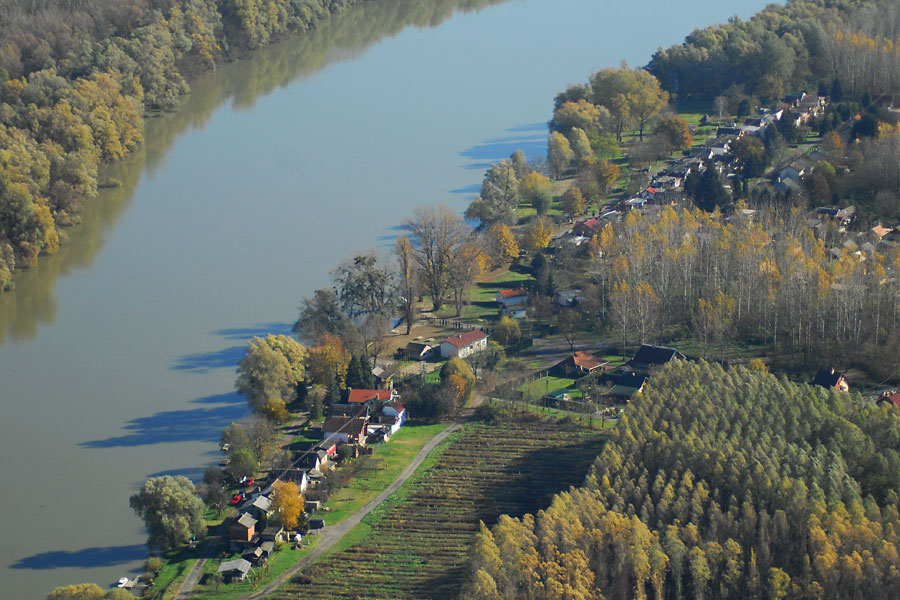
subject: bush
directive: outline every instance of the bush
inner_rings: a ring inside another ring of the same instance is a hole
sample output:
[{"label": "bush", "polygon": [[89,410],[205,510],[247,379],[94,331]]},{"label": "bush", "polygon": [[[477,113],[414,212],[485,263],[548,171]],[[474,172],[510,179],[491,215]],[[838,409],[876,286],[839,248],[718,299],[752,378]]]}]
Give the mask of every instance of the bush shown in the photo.
[{"label": "bush", "polygon": [[149,573],[158,573],[162,568],[164,564],[164,560],[160,557],[156,556],[150,556],[145,562],[144,566],[144,570]]}]

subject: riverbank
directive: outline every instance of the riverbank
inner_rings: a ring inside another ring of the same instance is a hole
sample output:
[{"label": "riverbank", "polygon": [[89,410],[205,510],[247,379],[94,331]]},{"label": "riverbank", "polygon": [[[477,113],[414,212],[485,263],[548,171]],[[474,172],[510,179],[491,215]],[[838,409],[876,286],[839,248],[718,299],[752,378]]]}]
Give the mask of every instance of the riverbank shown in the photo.
[{"label": "riverbank", "polygon": [[[88,233],[83,227],[63,255],[56,255],[20,279],[15,290],[0,300],[5,335],[0,353],[4,386],[0,445],[5,456],[28,456],[30,467],[19,476],[34,502],[0,499],[4,511],[21,516],[8,531],[18,542],[1,550],[6,593],[27,600],[43,599],[51,587],[79,581],[115,582],[123,574],[136,572],[146,555],[144,530],[128,506],[128,496],[147,478],[173,472],[200,479],[223,428],[246,413],[245,401],[233,394],[234,366],[250,336],[288,332],[297,312],[297,301],[327,283],[327,270],[357,250],[392,242],[397,224],[426,198],[463,210],[469,188],[480,180],[484,162],[507,157],[515,145],[543,153],[549,97],[602,61],[639,63],[662,42],[675,41],[695,25],[696,11],[683,11],[661,25],[643,18],[650,5],[635,5],[612,21],[600,4],[579,0],[564,4],[529,0],[456,16],[433,29],[427,27],[434,12],[446,11],[447,3],[427,2],[409,15],[368,2],[307,35],[262,49],[254,59],[221,66],[214,75],[196,83],[183,111],[148,121],[147,142],[132,156],[115,204]],[[702,10],[710,21],[754,10],[753,6],[711,3]],[[515,49],[517,61],[496,53],[496,44]],[[80,489],[90,481],[91,493],[60,494],[59,489]],[[553,44],[549,33],[564,31],[566,39]],[[316,121],[303,121],[299,115],[315,109]],[[353,138],[335,135],[337,124]],[[642,36],[620,34],[640,29]]]}]

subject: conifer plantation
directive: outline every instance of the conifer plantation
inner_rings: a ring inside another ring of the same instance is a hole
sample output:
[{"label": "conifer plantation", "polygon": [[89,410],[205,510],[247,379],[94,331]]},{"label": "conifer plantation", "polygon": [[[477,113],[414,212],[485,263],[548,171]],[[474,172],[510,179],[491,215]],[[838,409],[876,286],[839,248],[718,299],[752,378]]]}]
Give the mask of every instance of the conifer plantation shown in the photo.
[{"label": "conifer plantation", "polygon": [[897,491],[900,480],[900,420],[895,411],[863,402],[859,397],[791,383],[785,379],[740,368],[724,369],[716,364],[680,362],[655,373],[645,393],[635,398],[583,486],[558,495],[547,510],[518,519],[505,517],[491,530],[484,529],[476,541],[466,598],[577,599],[799,598],[884,599],[900,597],[900,518]]}]

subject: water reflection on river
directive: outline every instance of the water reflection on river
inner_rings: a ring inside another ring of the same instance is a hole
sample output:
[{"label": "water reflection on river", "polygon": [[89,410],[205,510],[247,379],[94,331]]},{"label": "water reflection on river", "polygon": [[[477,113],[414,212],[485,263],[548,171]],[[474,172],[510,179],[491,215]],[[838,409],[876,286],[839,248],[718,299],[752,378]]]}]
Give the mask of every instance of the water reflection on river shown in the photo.
[{"label": "water reflection on river", "polygon": [[2,504],[8,542],[0,551],[4,597],[41,598],[55,585],[87,581],[105,584],[140,568],[145,533],[128,507],[128,497],[146,477],[166,472],[197,476],[216,455],[218,432],[245,411],[243,401],[232,393],[234,366],[249,335],[287,331],[300,298],[326,282],[328,270],[353,251],[393,241],[394,227],[418,204],[444,202],[461,211],[476,190],[485,166],[521,147],[532,155],[542,154],[553,95],[568,82],[583,80],[591,69],[618,64],[622,58],[641,65],[658,45],[680,40],[698,21],[711,22],[760,9],[763,1],[690,0],[662,19],[657,2],[604,3],[593,0],[455,0],[369,1],[308,35],[284,41],[195,84],[181,112],[148,121],[144,147],[107,174],[123,182],[92,205],[62,252],[16,278],[16,291],[0,296],[0,445],[8,481]]}]

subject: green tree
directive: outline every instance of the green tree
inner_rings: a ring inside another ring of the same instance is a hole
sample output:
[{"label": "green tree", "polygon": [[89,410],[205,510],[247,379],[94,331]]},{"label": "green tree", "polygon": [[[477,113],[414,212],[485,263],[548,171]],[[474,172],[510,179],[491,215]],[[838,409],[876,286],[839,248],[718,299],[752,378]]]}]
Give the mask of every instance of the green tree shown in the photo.
[{"label": "green tree", "polygon": [[660,120],[656,127],[655,133],[671,152],[671,150],[683,150],[690,149],[693,144],[693,140],[688,122],[684,119],[676,115],[668,115]]},{"label": "green tree", "polygon": [[517,342],[521,336],[521,332],[519,322],[507,316],[502,316],[494,327],[493,335],[493,339],[502,345],[508,345]]},{"label": "green tree", "polygon": [[171,549],[195,536],[202,534],[204,530],[203,516],[205,509],[202,501],[196,496],[193,483],[184,476],[162,476],[147,480],[139,491],[130,497],[130,506],[144,521],[149,534],[148,546],[164,550]]},{"label": "green tree", "polygon": [[590,166],[594,161],[594,152],[587,135],[584,130],[576,127],[571,130],[568,136],[568,140],[574,155],[574,161],[580,166]]},{"label": "green tree", "polygon": [[661,89],[659,82],[652,74],[643,70],[638,70],[634,73],[635,85],[631,92],[626,95],[629,114],[638,122],[639,132],[639,138],[642,142],[645,125],[652,119],[656,117],[669,101],[669,96],[667,92]]},{"label": "green tree", "polygon": [[547,160],[552,174],[555,178],[559,179],[564,172],[568,169],[575,156],[568,140],[561,134],[555,131],[550,134],[548,142],[548,155]]},{"label": "green tree", "polygon": [[283,420],[286,416],[286,405],[295,400],[297,385],[306,378],[305,364],[307,355],[307,349],[288,336],[270,334],[266,338],[254,337],[248,345],[246,356],[238,363],[236,389],[247,395],[251,408],[276,420]]},{"label": "green tree", "polygon": [[571,215],[576,216],[583,214],[586,209],[586,203],[581,191],[578,187],[572,186],[563,194],[560,201],[563,209]]}]

